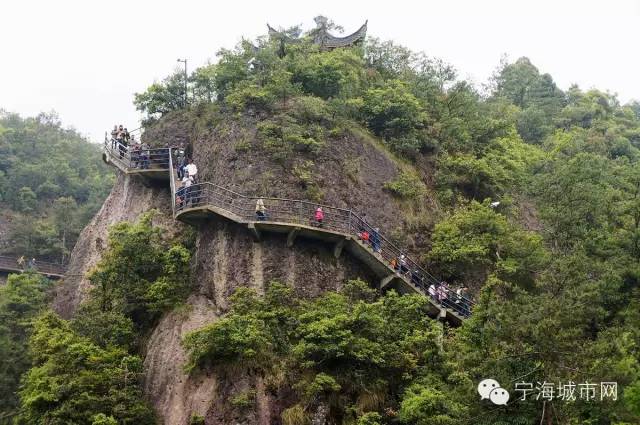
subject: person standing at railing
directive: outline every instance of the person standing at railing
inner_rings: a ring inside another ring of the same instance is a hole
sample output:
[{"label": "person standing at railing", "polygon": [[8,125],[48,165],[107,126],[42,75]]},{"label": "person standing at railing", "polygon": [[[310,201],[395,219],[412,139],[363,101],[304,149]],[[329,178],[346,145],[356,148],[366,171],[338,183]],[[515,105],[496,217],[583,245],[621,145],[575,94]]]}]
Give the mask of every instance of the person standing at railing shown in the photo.
[{"label": "person standing at railing", "polygon": [[438,288],[437,293],[439,303],[444,307],[444,304],[447,303],[449,292],[447,283],[443,281]]},{"label": "person standing at railing", "polygon": [[17,260],[17,264],[21,271],[24,271],[25,265],[25,259],[23,255]]},{"label": "person standing at railing", "polygon": [[118,128],[117,124],[116,124],[111,132],[111,146],[113,151],[116,148],[117,144],[118,132]]},{"label": "person standing at railing", "polygon": [[359,232],[358,233],[358,239],[360,239],[365,245],[369,243],[370,241],[370,235],[368,231],[365,230],[367,229],[363,229]]},{"label": "person standing at railing", "polygon": [[379,232],[379,228],[376,227],[371,234],[370,239],[372,248],[375,254],[376,253],[381,253],[380,236]]},{"label": "person standing at railing", "polygon": [[131,153],[131,161],[134,167],[135,168],[139,168],[141,164],[140,158],[141,154],[141,147],[139,143],[133,143]]},{"label": "person standing at railing", "polygon": [[438,300],[437,295],[437,289],[435,284],[433,283],[429,286],[428,291],[428,293],[431,299],[435,302],[439,301]]},{"label": "person standing at railing", "polygon": [[322,207],[319,206],[315,211],[314,218],[317,226],[319,227],[323,227],[324,215],[324,210],[323,212]]},{"label": "person standing at railing", "polygon": [[149,144],[145,142],[141,145],[140,154],[141,169],[149,169],[150,163],[149,157],[150,155],[150,148]]},{"label": "person standing at railing", "polygon": [[182,179],[184,175],[184,168],[186,164],[186,158],[185,153],[184,144],[181,142],[178,148],[175,150],[176,154],[176,167],[178,179]]},{"label": "person standing at railing", "polygon": [[177,208],[180,209],[187,205],[190,199],[190,188],[192,184],[191,180],[185,175],[182,180],[182,185],[176,192],[176,200]]},{"label": "person standing at railing", "polygon": [[259,221],[263,221],[266,220],[266,208],[264,204],[263,198],[259,198],[256,202],[255,210],[256,216]]},{"label": "person standing at railing", "polygon": [[465,317],[468,317],[470,314],[470,309],[468,295],[468,288],[465,286],[461,286],[463,287],[458,288],[456,292],[457,299],[456,302],[459,306],[461,314]]},{"label": "person standing at railing", "polygon": [[120,131],[118,137],[119,148],[120,158],[123,159],[127,151],[128,142],[127,140],[128,134],[122,126],[120,126]]},{"label": "person standing at railing", "polygon": [[415,285],[419,287],[423,287],[423,281],[424,279],[418,269],[415,269],[411,274],[411,282]]},{"label": "person standing at railing", "polygon": [[405,274],[408,273],[409,269],[408,270],[407,265],[406,256],[403,254],[401,254],[398,260],[398,267],[399,271],[401,274]]},{"label": "person standing at railing", "polygon": [[187,164],[185,168],[185,173],[192,181],[192,183],[196,183],[198,169],[196,165],[191,158],[187,158]]}]

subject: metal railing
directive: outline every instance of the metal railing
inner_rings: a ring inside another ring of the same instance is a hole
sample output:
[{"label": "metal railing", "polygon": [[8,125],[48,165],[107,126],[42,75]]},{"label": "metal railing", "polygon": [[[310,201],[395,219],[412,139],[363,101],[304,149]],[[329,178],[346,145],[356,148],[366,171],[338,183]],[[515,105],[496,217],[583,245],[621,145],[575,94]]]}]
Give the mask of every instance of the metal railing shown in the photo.
[{"label": "metal railing", "polygon": [[[430,297],[435,303],[453,311],[463,317],[469,317],[475,303],[471,298],[463,294],[459,295],[448,287],[440,288],[442,282],[407,255],[405,250],[399,248],[354,211],[301,200],[278,198],[247,196],[210,182],[194,183],[187,187],[176,181],[176,172],[172,148],[147,149],[146,166],[157,169],[169,169],[174,218],[185,209],[210,207],[231,216],[232,219],[245,223],[278,223],[314,227],[320,231],[331,232],[353,237],[370,250],[374,256],[394,269],[397,275],[426,296]],[[140,168],[141,158],[116,141],[105,139],[105,150],[109,152],[113,160],[130,169]],[[266,210],[264,216],[258,215],[256,205],[261,198]],[[323,220],[316,220],[316,210],[322,209]],[[435,292],[435,296],[430,296],[430,291]]]},{"label": "metal railing", "polygon": [[[314,227],[319,230],[334,232],[344,235],[353,236],[369,249],[381,261],[393,267],[397,274],[425,295],[429,296],[429,287],[433,284],[437,297],[430,297],[437,303],[464,317],[469,316],[475,302],[466,295],[459,295],[450,289],[440,289],[440,281],[407,255],[404,250],[400,249],[365,220],[351,210],[333,207],[302,200],[246,196],[210,182],[192,184],[188,187],[181,187],[174,192],[174,216],[189,208],[200,208],[209,206],[236,216],[241,222],[294,224]],[[265,216],[257,216],[256,205],[260,198],[266,209]],[[322,209],[324,217],[320,223],[314,216],[318,208]]]},{"label": "metal railing", "polygon": [[170,167],[170,148],[143,148],[143,145],[136,143],[132,145],[123,144],[117,140],[105,138],[104,145],[105,150],[110,156],[111,160],[117,162],[123,167],[127,169],[137,169],[144,170],[149,169],[168,170]]},{"label": "metal railing", "polygon": [[62,276],[65,274],[66,266],[54,263],[40,261],[36,261],[31,267],[26,259],[24,264],[19,264],[19,257],[5,256],[0,256],[0,270],[15,271],[34,271],[42,274]]}]

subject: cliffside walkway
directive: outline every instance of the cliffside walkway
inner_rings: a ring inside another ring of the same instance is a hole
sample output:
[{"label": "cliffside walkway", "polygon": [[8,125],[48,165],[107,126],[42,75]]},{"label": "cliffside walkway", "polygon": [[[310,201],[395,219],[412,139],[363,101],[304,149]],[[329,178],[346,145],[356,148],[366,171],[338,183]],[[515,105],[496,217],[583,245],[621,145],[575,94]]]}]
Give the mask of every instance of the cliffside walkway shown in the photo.
[{"label": "cliffside walkway", "polygon": [[[393,288],[402,293],[417,293],[427,296],[430,302],[430,315],[445,320],[454,325],[458,325],[471,314],[474,303],[471,299],[459,297],[450,290],[447,298],[437,302],[429,296],[428,289],[431,284],[438,284],[439,280],[406,255],[404,251],[380,234],[374,251],[371,243],[365,243],[358,238],[358,234],[364,230],[373,236],[374,228],[352,210],[332,207],[302,200],[247,196],[210,182],[194,184],[186,190],[183,202],[176,203],[176,193],[178,186],[171,148],[150,149],[148,155],[150,160],[147,168],[141,168],[138,153],[133,158],[105,140],[104,160],[126,174],[139,176],[145,179],[169,181],[172,195],[172,208],[174,218],[190,224],[195,224],[211,217],[224,218],[246,227],[258,242],[264,233],[278,233],[287,235],[287,246],[292,247],[297,237],[319,240],[330,245],[336,258],[345,250],[364,263],[379,279],[378,286],[381,290]],[[260,221],[255,212],[256,201],[262,198],[268,214]],[[314,219],[314,211],[321,206],[325,214],[321,227]],[[400,271],[391,267],[392,259],[397,261],[404,254],[404,263]]]},{"label": "cliffside walkway", "polygon": [[0,271],[7,273],[20,273],[26,271],[33,271],[46,276],[46,277],[51,278],[58,279],[63,277],[66,270],[65,266],[58,264],[46,262],[36,261],[35,268],[30,269],[27,267],[22,267],[18,265],[19,257],[9,256],[0,256]]}]

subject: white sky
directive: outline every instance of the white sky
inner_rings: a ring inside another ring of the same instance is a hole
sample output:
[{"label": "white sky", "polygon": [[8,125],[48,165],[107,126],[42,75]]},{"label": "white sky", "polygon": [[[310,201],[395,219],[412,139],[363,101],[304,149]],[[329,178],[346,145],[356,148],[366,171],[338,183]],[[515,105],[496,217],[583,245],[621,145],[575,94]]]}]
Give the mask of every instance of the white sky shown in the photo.
[{"label": "white sky", "polygon": [[503,53],[513,60],[527,55],[541,71],[550,73],[562,89],[575,82],[585,89],[593,87],[619,94],[620,100],[640,99],[640,0],[443,0],[435,1],[375,0],[271,1],[119,0],[102,1],[42,0],[0,0],[0,108],[26,115],[34,115],[41,111],[57,110],[65,126],[73,126],[96,143],[102,140],[104,131],[117,122],[135,129],[140,118],[132,104],[133,93],[142,91],[151,83],[169,74],[177,64],[176,58],[188,58],[190,69],[206,63],[220,47],[232,47],[244,36],[251,38],[266,33],[266,24],[287,27],[302,23],[305,30],[313,26],[313,17],[322,13],[345,27],[345,34],[355,30],[369,18],[369,34],[384,39],[391,39],[414,50],[438,57],[456,66],[461,76],[479,83],[486,81],[498,64]]}]

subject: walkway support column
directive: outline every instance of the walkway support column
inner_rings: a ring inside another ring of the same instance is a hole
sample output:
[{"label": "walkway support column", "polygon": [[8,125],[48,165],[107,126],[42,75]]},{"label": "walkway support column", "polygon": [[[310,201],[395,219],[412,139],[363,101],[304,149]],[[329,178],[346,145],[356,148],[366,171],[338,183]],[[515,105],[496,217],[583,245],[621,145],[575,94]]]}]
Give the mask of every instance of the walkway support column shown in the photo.
[{"label": "walkway support column", "polygon": [[255,223],[248,223],[248,228],[250,231],[255,241],[258,242],[261,240],[261,235],[259,229],[256,228]]},{"label": "walkway support column", "polygon": [[300,227],[294,227],[289,233],[287,238],[287,242],[286,246],[290,249],[293,245],[296,237],[298,233],[301,229]]},{"label": "walkway support column", "polygon": [[340,258],[343,248],[345,244],[350,238],[344,238],[337,242],[334,247],[333,254],[336,259]]},{"label": "walkway support column", "polygon": [[384,290],[393,280],[396,276],[395,274],[391,274],[381,279],[379,286],[379,288],[380,290]]}]

